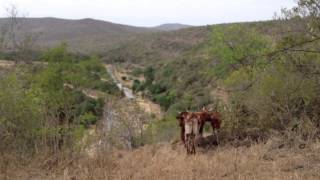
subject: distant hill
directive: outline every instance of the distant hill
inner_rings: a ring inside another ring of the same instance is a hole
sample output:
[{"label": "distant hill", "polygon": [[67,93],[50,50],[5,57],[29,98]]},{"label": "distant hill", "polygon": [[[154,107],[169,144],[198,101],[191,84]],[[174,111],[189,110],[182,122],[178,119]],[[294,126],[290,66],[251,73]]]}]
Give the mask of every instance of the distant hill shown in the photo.
[{"label": "distant hill", "polygon": [[[98,52],[107,51],[143,35],[152,34],[156,32],[177,30],[189,27],[188,25],[176,24],[165,24],[155,27],[150,28],[144,27],[138,27],[113,23],[105,21],[86,18],[88,19],[73,20],[54,18],[22,18],[18,19],[21,23],[22,31],[27,32],[35,33],[39,34],[39,44],[41,48],[53,47],[63,42],[68,44],[72,50],[82,52]],[[0,18],[0,27],[7,25],[8,19],[6,18]]]},{"label": "distant hill", "polygon": [[171,61],[180,56],[184,53],[189,51],[193,48],[198,46],[203,43],[208,39],[213,27],[208,26],[202,26],[200,27],[194,27],[172,31],[163,31],[154,33],[144,34],[131,39],[109,50],[102,54],[105,61],[110,63],[115,62],[124,62],[143,65],[146,66],[146,65],[155,64],[165,61]]},{"label": "distant hill", "polygon": [[[54,46],[62,42],[68,43],[72,49],[79,51],[99,51],[110,48],[114,46],[119,43],[123,42],[141,33],[145,33],[158,31],[154,29],[117,24],[105,21],[91,19],[71,20],[52,18],[24,18],[21,19],[23,31],[37,33],[39,33],[40,37],[39,43],[40,41],[41,46],[48,47]],[[9,19],[3,18],[0,21],[0,26],[4,26]]]},{"label": "distant hill", "polygon": [[179,30],[182,29],[191,27],[193,26],[187,25],[176,23],[167,23],[169,24],[164,24],[154,27],[153,29],[165,31]]}]

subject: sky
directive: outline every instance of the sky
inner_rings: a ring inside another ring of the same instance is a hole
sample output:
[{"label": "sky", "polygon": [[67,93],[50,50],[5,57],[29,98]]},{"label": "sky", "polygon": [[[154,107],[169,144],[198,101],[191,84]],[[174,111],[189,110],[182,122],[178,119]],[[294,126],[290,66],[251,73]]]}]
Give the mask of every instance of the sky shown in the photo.
[{"label": "sky", "polygon": [[154,26],[166,23],[179,23],[193,25],[201,25],[249,21],[268,20],[273,18],[275,12],[280,12],[281,8],[285,7],[289,8],[295,5],[295,0],[0,0],[0,17],[6,17],[5,8],[14,5],[18,8],[20,13],[30,17],[53,17],[69,19],[93,18],[112,22],[137,26]]}]

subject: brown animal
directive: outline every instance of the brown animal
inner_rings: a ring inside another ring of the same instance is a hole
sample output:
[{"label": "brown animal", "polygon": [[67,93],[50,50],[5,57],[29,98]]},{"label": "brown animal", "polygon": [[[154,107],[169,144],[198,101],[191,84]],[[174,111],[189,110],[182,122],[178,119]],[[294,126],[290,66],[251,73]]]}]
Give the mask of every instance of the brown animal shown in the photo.
[{"label": "brown animal", "polygon": [[219,113],[217,112],[208,111],[206,108],[203,108],[201,112],[182,112],[177,115],[176,118],[178,121],[181,131],[180,135],[181,137],[182,142],[186,145],[185,132],[185,120],[187,119],[188,115],[193,114],[193,116],[195,116],[198,122],[199,128],[199,133],[202,138],[203,134],[203,129],[206,122],[210,122],[212,127],[213,131],[216,129],[220,129],[221,123],[221,117]]},{"label": "brown animal", "polygon": [[196,152],[196,141],[199,133],[199,129],[198,116],[194,113],[188,113],[185,119],[184,120],[185,138],[185,145],[187,150],[187,154],[195,154]]},{"label": "brown animal", "polygon": [[178,121],[178,123],[180,127],[180,137],[183,143],[185,144],[185,120],[189,114],[191,112],[186,112],[187,111],[183,112],[180,112],[176,117],[176,118]]},{"label": "brown animal", "polygon": [[203,129],[206,122],[210,122],[213,132],[213,134],[215,129],[220,129],[221,125],[221,115],[217,112],[209,111],[205,108],[203,108],[201,112],[198,112],[196,113],[198,117],[200,129],[199,127],[199,133],[202,138],[203,134]]}]

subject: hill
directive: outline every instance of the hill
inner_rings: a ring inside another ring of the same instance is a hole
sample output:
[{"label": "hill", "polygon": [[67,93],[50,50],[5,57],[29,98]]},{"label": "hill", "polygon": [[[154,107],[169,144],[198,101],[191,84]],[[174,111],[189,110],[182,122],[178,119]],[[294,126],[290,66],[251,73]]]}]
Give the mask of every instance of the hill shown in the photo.
[{"label": "hill", "polygon": [[[144,36],[164,31],[170,31],[184,29],[190,27],[189,25],[177,24],[165,24],[158,26],[149,28],[145,27],[138,27],[114,23],[106,21],[91,19],[89,18],[77,20],[73,20],[53,18],[17,18],[21,27],[21,31],[25,33],[35,33],[39,38],[39,45],[46,48],[58,45],[62,42],[66,43],[70,46],[72,50],[80,52],[101,52],[107,50],[113,49],[134,39],[139,39]],[[8,18],[0,18],[0,28],[6,26],[8,22]]]},{"label": "hill", "polygon": [[191,27],[193,26],[183,24],[175,23],[167,23],[169,24],[164,24],[154,27],[153,29],[161,30],[166,31],[178,30]]},{"label": "hill", "polygon": [[211,26],[202,26],[200,27],[192,27],[175,31],[157,32],[156,33],[142,34],[125,42],[102,54],[106,62],[124,62],[133,64],[148,65],[154,64],[160,62],[167,60],[173,60],[179,56],[183,53],[188,51],[202,43],[204,43],[208,38],[211,32]]},{"label": "hill", "polygon": [[[176,31],[166,32],[161,32],[145,35],[131,40],[103,54],[105,61],[111,63],[130,64],[129,68],[133,76],[136,72],[140,72],[151,66],[154,70],[153,74],[154,78],[151,87],[144,87],[146,94],[151,93],[151,97],[165,108],[173,111],[189,108],[195,109],[200,107],[213,101],[217,93],[226,94],[223,92],[215,92],[217,84],[216,81],[218,78],[214,72],[218,62],[217,55],[211,51],[215,45],[215,40],[212,39],[212,35],[215,30],[220,28],[225,29],[236,26],[241,26],[241,29],[253,29],[264,36],[271,40],[274,44],[283,37],[289,34],[302,31],[303,21],[290,20],[292,21],[272,21],[243,23],[225,24],[197,27],[192,27]],[[167,98],[170,93],[175,95],[175,100],[169,103]],[[236,36],[236,32],[232,32],[228,36],[232,37]],[[139,68],[132,68],[132,64],[138,65]],[[152,91],[158,91],[157,93],[149,92]],[[295,25],[300,24],[300,26]]]},{"label": "hill", "polygon": [[[95,51],[95,52],[110,48],[135,36],[141,33],[146,33],[153,32],[158,30],[147,28],[130,26],[126,25],[112,23],[110,22],[92,19],[68,20],[67,19],[47,18],[18,18],[19,22],[21,22],[21,31],[29,33],[35,33],[39,35],[39,42],[41,46],[50,47],[56,46],[62,42],[68,43],[73,50],[86,52]],[[6,25],[8,19],[2,18],[0,21],[0,27]]]}]

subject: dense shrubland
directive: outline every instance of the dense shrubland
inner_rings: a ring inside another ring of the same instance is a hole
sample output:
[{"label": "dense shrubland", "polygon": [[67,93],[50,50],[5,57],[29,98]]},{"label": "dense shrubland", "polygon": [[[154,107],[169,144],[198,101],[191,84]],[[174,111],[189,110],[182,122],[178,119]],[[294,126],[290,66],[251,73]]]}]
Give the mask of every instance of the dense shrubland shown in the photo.
[{"label": "dense shrubland", "polygon": [[[82,136],[86,128],[95,123],[101,117],[103,112],[104,100],[107,96],[114,95],[120,95],[116,87],[108,76],[103,66],[97,58],[92,57],[80,58],[66,51],[66,46],[62,45],[47,52],[41,56],[42,63],[23,64],[19,63],[11,70],[4,73],[0,79],[0,133],[1,155],[5,152],[22,153],[33,153],[41,151],[47,153],[56,153],[66,149],[73,149]],[[83,89],[90,89],[100,91],[105,93],[105,97],[100,97],[97,99],[90,98],[83,93]],[[102,82],[101,78],[108,80]]]}]

